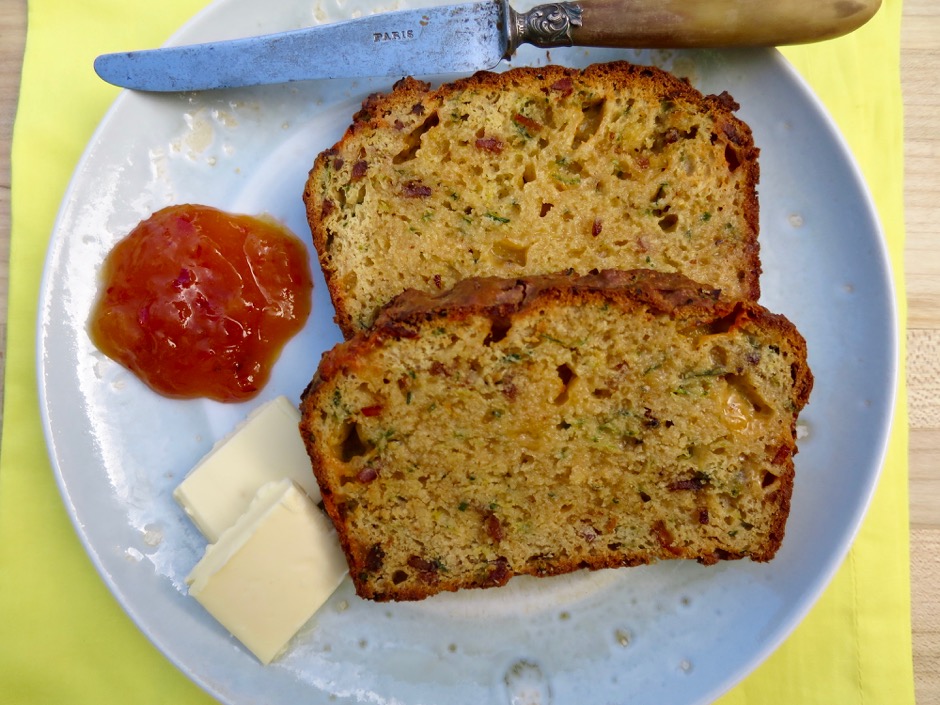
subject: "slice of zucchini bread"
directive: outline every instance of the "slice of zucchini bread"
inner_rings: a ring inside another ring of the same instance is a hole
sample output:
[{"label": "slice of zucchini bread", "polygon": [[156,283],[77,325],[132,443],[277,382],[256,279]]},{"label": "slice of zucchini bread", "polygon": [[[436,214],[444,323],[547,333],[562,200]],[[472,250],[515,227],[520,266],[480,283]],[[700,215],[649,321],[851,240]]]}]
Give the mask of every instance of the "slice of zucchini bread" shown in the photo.
[{"label": "slice of zucchini bread", "polygon": [[336,526],[359,596],[379,600],[414,600],[445,590],[502,585],[514,574],[547,575],[689,557],[709,565],[721,559],[771,560],[783,540],[794,476],[795,423],[813,385],[804,340],[788,320],[748,301],[730,301],[680,275],[640,270],[508,279],[467,279],[445,294],[406,291],[384,310],[374,326],[327,352],[303,396],[301,430],[328,513]]},{"label": "slice of zucchini bread", "polygon": [[687,83],[660,69],[616,62],[576,70],[552,66],[480,74],[434,89],[411,78],[400,81],[389,94],[369,97],[340,142],[317,157],[303,194],[312,235],[341,328],[346,336],[371,325],[379,308],[407,288],[439,292],[470,276],[523,276],[568,270],[648,268],[678,272],[718,289],[730,299],[759,297],[758,204],[758,154],[749,127],[732,113],[739,108],[729,95],[704,96]]}]

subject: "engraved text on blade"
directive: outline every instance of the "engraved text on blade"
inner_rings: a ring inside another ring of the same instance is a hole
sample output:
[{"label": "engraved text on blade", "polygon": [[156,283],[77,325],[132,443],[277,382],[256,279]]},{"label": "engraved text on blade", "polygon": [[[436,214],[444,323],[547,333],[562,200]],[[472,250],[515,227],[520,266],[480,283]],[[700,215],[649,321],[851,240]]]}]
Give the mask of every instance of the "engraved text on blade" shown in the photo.
[{"label": "engraved text on blade", "polygon": [[405,40],[414,39],[414,30],[408,29],[409,30],[386,32],[377,32],[373,33],[373,43],[388,41]]}]

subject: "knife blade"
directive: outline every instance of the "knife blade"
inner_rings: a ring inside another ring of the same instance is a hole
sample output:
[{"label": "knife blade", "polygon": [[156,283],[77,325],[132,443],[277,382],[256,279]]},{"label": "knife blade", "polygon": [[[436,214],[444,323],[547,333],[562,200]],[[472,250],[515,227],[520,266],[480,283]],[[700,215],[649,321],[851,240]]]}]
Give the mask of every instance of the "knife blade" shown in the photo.
[{"label": "knife blade", "polygon": [[580,0],[539,5],[526,12],[516,12],[506,0],[490,1],[392,12],[262,36],[183,46],[100,55],[94,62],[95,71],[103,80],[118,86],[142,91],[182,92],[321,79],[461,73],[493,68],[525,43],[544,48],[575,46],[654,48],[772,46],[823,40],[846,34],[868,21],[879,8],[882,0],[775,0],[774,4],[746,0]]}]

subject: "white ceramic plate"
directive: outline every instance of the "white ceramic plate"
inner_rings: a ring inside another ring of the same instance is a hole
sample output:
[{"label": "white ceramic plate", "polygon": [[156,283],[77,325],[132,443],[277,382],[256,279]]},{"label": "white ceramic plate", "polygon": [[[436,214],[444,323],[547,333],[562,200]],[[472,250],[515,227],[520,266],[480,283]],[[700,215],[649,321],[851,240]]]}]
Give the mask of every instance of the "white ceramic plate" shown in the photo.
[{"label": "white ceramic plate", "polygon": [[[313,373],[322,351],[340,339],[322,278],[316,272],[314,312],[306,329],[287,346],[262,397],[241,406],[160,398],[94,349],[84,330],[96,289],[98,268],[108,250],[141,219],[165,205],[192,201],[240,212],[273,214],[309,242],[301,199],[305,176],[316,154],[337,141],[364,96],[389,87],[391,81],[319,82],[186,96],[121,95],[87,148],[61,209],[49,251],[38,324],[39,383],[49,449],[64,499],[84,544],[110,589],[145,634],[185,673],[224,703],[479,703],[552,702],[707,703],[737,682],[777,646],[805,614],[845,555],[877,480],[887,439],[897,369],[895,313],[886,250],[868,194],[843,142],[811,93],[775,51],[647,53],[572,49],[522,52],[514,64],[556,62],[574,66],[617,58],[662,65],[686,76],[705,92],[731,91],[761,148],[763,304],[792,318],[807,338],[817,385],[804,415],[792,513],[784,546],[772,564],[760,565],[745,561],[711,567],[680,563],[539,580],[518,578],[502,589],[441,596],[413,604],[372,604],[357,599],[346,583],[300,633],[286,656],[264,668],[187,595],[183,579],[201,555],[206,543],[171,499],[171,492],[197,459],[257,405],[281,393],[296,400]],[[377,9],[369,0],[266,0],[223,0],[202,13],[173,39],[178,43],[288,29]]]}]

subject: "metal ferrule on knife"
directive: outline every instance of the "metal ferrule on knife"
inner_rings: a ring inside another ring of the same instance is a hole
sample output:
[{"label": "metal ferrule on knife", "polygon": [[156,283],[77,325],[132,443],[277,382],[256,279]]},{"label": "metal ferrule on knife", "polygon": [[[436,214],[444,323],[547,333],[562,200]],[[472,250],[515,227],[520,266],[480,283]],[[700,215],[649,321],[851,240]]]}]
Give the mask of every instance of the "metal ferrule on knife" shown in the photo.
[{"label": "metal ferrule on knife", "polygon": [[582,26],[583,8],[577,3],[567,2],[539,5],[524,13],[516,12],[509,4],[508,0],[502,0],[503,15],[506,19],[507,47],[506,58],[510,58],[521,45],[528,44],[544,48],[574,46],[572,28]]}]

